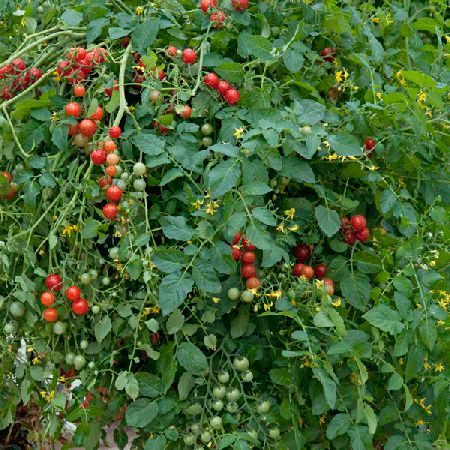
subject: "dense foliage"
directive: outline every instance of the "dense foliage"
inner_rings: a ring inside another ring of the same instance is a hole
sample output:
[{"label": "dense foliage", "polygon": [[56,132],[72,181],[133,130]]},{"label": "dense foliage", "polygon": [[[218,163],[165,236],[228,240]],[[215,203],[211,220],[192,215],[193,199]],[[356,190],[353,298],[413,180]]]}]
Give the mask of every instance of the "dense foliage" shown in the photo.
[{"label": "dense foliage", "polygon": [[449,228],[448,127],[449,72],[444,60],[450,50],[445,1],[257,0],[161,0],[144,4],[134,1],[4,1],[0,2],[0,159],[0,300],[1,340],[0,428],[5,445],[24,436],[39,447],[64,439],[64,448],[96,449],[106,424],[121,421],[114,438],[121,449],[127,442],[124,425],[139,431],[132,448],[155,449],[215,448],[220,449],[417,449],[448,448],[449,388]]}]

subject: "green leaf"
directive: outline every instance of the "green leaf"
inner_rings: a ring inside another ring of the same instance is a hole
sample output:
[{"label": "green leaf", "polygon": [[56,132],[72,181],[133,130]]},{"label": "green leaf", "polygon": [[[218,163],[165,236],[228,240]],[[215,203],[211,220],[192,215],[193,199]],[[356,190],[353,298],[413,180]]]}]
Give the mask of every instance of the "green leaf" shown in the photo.
[{"label": "green leaf", "polygon": [[182,328],[184,324],[185,318],[181,311],[177,309],[171,313],[168,318],[167,321],[166,328],[167,326],[167,331],[168,335],[177,333]]},{"label": "green leaf", "polygon": [[340,286],[344,298],[348,299],[351,304],[356,308],[360,310],[364,310],[367,303],[368,303],[370,296],[371,287],[369,278],[365,275],[361,273],[353,272],[346,275],[344,279],[341,281]]},{"label": "green leaf", "polygon": [[67,131],[65,127],[59,126],[53,130],[52,135],[52,141],[58,149],[62,151],[66,148],[67,144],[68,136]]},{"label": "green leaf", "polygon": [[340,156],[361,156],[362,152],[362,145],[359,139],[353,135],[347,132],[343,132],[338,134],[329,136],[328,139],[332,149]]},{"label": "green leaf", "polygon": [[194,267],[192,271],[192,277],[199,289],[206,292],[213,293],[217,294],[221,292],[222,287],[214,269],[209,266],[201,266],[200,268]]},{"label": "green leaf", "polygon": [[329,238],[338,232],[341,226],[341,220],[337,212],[321,205],[320,205],[315,208],[315,216],[317,221],[320,228]]},{"label": "green leaf", "polygon": [[134,374],[132,373],[128,373],[128,379],[125,388],[126,393],[130,396],[131,399],[136,400],[139,395],[139,387],[138,382]]},{"label": "green leaf", "polygon": [[395,195],[391,190],[387,189],[382,192],[382,193],[380,197],[380,209],[383,214],[387,213],[395,206],[397,199]]},{"label": "green leaf", "polygon": [[40,191],[40,189],[37,184],[33,181],[29,182],[30,183],[25,184],[24,191],[24,201],[26,205],[32,208],[36,207],[36,198]]},{"label": "green leaf", "polygon": [[175,180],[176,179],[184,176],[184,171],[180,168],[176,167],[168,170],[165,174],[161,180],[159,184],[160,186],[164,186],[169,183]]},{"label": "green leaf", "polygon": [[303,53],[308,48],[304,44],[297,40],[292,46],[292,47],[287,49],[282,56],[283,62],[287,69],[291,72],[295,73],[299,71],[303,67],[304,61]]},{"label": "green leaf", "polygon": [[382,262],[380,258],[376,255],[372,253],[367,252],[359,252],[355,254],[353,258],[356,263],[359,270],[364,273],[377,273],[381,272],[382,268]]},{"label": "green leaf", "polygon": [[369,433],[373,435],[376,431],[378,424],[377,416],[371,406],[365,403],[364,407],[364,411],[369,429]]},{"label": "green leaf", "polygon": [[341,435],[345,434],[349,428],[352,422],[351,417],[347,414],[336,414],[333,418],[329,423],[327,427],[327,438],[332,440]]},{"label": "green leaf", "polygon": [[238,38],[238,52],[242,57],[249,56],[253,56],[262,60],[263,61],[267,61],[273,59],[273,55],[271,53],[272,49],[272,45],[270,41],[266,38],[262,36],[250,35],[245,33],[241,33]]},{"label": "green leaf", "polygon": [[247,330],[249,322],[250,306],[248,305],[241,305],[239,308],[238,313],[231,321],[230,333],[233,339],[236,339],[244,335]]},{"label": "green leaf", "polygon": [[100,225],[100,222],[96,220],[91,217],[88,217],[85,221],[82,230],[81,229],[81,234],[84,239],[90,239],[96,237],[98,234],[98,229]]},{"label": "green leaf", "polygon": [[428,88],[434,88],[436,84],[436,83],[433,78],[428,75],[418,71],[414,71],[410,70],[411,71],[402,70],[402,75],[406,80],[411,81],[421,87]]},{"label": "green leaf", "polygon": [[179,397],[180,401],[183,401],[187,399],[189,395],[190,391],[191,391],[195,384],[194,378],[192,374],[188,372],[184,372],[180,377],[179,381],[178,382],[178,389]]},{"label": "green leaf", "polygon": [[152,398],[157,397],[163,394],[165,389],[161,378],[152,373],[144,372],[136,372],[136,378],[138,382],[140,395],[146,397]]},{"label": "green leaf", "polygon": [[187,256],[181,251],[171,247],[167,248],[163,247],[158,247],[152,257],[152,260],[159,270],[166,273],[171,273],[179,271],[182,267],[187,264],[189,260]]},{"label": "green leaf", "polygon": [[324,117],[326,111],[326,107],[320,103],[309,99],[302,99],[300,100],[295,100],[293,109],[295,114],[299,116],[299,120],[301,124],[308,125],[314,125],[321,121]]},{"label": "green leaf", "polygon": [[258,220],[264,224],[270,226],[275,226],[276,224],[276,219],[273,213],[267,209],[262,207],[257,207],[252,210],[252,215]]},{"label": "green leaf", "polygon": [[281,173],[286,177],[291,178],[300,183],[314,183],[316,182],[314,173],[311,168],[309,164],[305,161],[295,156],[292,155],[283,159],[283,167]]},{"label": "green leaf", "polygon": [[159,155],[164,152],[165,144],[165,140],[157,136],[153,133],[148,131],[143,131],[132,139],[133,143],[137,146],[139,150],[146,154],[151,156],[155,156]]},{"label": "green leaf", "polygon": [[182,216],[165,216],[160,219],[161,224],[163,232],[165,236],[171,239],[179,240],[183,241],[187,241],[191,239],[193,235],[193,230],[189,227],[188,227],[186,218]]},{"label": "green leaf", "polygon": [[138,52],[143,54],[147,53],[147,49],[155,40],[159,30],[160,24],[159,20],[155,19],[149,19],[144,22],[140,24],[135,26],[131,35],[132,39],[133,49]]},{"label": "green leaf", "polygon": [[178,346],[176,355],[178,361],[181,366],[185,368],[188,372],[199,375],[208,370],[208,362],[206,357],[198,347],[193,344],[189,342],[183,342]]},{"label": "green leaf", "polygon": [[112,328],[112,326],[111,319],[107,316],[106,316],[100,320],[94,327],[94,333],[97,341],[101,343],[104,339],[110,332]]},{"label": "green leaf", "polygon": [[77,27],[82,22],[83,18],[83,14],[72,9],[66,9],[62,15],[61,14],[61,19],[64,24],[65,25],[71,27]]},{"label": "green leaf", "polygon": [[107,18],[102,18],[94,20],[93,20],[88,23],[87,27],[86,36],[87,44],[90,44],[96,40],[101,34],[103,29],[106,25],[110,23],[110,20]]},{"label": "green leaf", "polygon": [[227,80],[231,83],[236,83],[240,82],[243,78],[244,74],[243,65],[238,63],[232,62],[227,62],[222,64],[214,69],[217,74],[221,77]]},{"label": "green leaf", "polygon": [[374,326],[393,335],[400,333],[404,327],[402,323],[400,322],[401,318],[398,312],[383,304],[376,306],[365,314],[363,316],[366,320]]},{"label": "green leaf", "polygon": [[231,157],[236,157],[239,153],[239,149],[237,146],[227,143],[218,143],[208,148],[216,153],[220,153]]},{"label": "green leaf", "polygon": [[238,160],[227,160],[219,163],[209,172],[208,176],[209,186],[211,190],[211,194],[213,198],[221,197],[232,189],[237,186],[238,181],[241,175],[241,168]]},{"label": "green leaf", "polygon": [[159,298],[162,314],[165,316],[171,313],[183,303],[187,295],[192,289],[194,283],[192,279],[184,278],[177,274],[170,274],[163,279],[159,287]]},{"label": "green leaf", "polygon": [[110,113],[110,114],[118,108],[120,104],[120,95],[119,91],[113,91],[110,101],[106,104],[105,108],[106,112]]},{"label": "green leaf", "polygon": [[258,196],[263,195],[273,190],[265,183],[259,181],[253,180],[244,184],[242,187],[242,192],[244,195],[253,196],[251,195]]},{"label": "green leaf", "polygon": [[270,380],[271,379],[273,383],[286,387],[290,386],[291,382],[291,376],[288,369],[284,368],[274,368],[269,371]]},{"label": "green leaf", "polygon": [[141,428],[146,426],[154,420],[157,416],[159,411],[158,404],[156,401],[152,401],[146,398],[140,398],[129,405],[125,416],[127,424],[132,427]]},{"label": "green leaf", "polygon": [[330,377],[326,371],[320,368],[313,368],[314,374],[323,386],[324,393],[327,404],[333,409],[336,403],[336,384]]},{"label": "green leaf", "polygon": [[394,372],[391,376],[389,380],[387,389],[390,390],[396,390],[400,389],[403,385],[403,378],[396,372]]},{"label": "green leaf", "polygon": [[217,337],[213,334],[209,334],[204,336],[204,340],[203,341],[205,346],[210,349],[212,350],[216,350],[217,346]]},{"label": "green leaf", "polygon": [[144,446],[144,450],[163,450],[167,448],[167,440],[165,436],[159,435],[161,436],[150,437],[146,442]]},{"label": "green leaf", "polygon": [[108,34],[110,39],[119,39],[130,34],[131,30],[122,28],[120,27],[110,27],[108,30]]}]

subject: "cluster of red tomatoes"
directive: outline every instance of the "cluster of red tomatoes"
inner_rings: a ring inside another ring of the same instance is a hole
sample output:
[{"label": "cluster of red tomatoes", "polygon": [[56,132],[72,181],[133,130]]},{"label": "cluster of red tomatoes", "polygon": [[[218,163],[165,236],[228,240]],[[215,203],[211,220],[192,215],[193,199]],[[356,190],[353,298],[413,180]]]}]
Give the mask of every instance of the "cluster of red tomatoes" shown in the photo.
[{"label": "cluster of red tomatoes", "polygon": [[367,227],[366,218],[362,215],[353,215],[350,220],[346,215],[342,219],[342,229],[344,240],[347,244],[352,245],[357,241],[364,243],[370,239],[370,231]]},{"label": "cluster of red tomatoes", "polygon": [[306,244],[300,244],[293,248],[293,254],[296,258],[297,262],[293,265],[293,277],[299,277],[303,276],[309,280],[315,277],[324,281],[324,285],[326,290],[329,295],[334,295],[334,284],[333,280],[329,278],[325,278],[327,270],[327,266],[322,263],[317,265],[313,267],[304,263],[310,259],[312,254],[311,250],[311,246]]},{"label": "cluster of red tomatoes", "polygon": [[212,72],[205,75],[203,80],[204,84],[220,93],[225,101],[229,104],[232,105],[236,104],[240,98],[240,94],[238,90],[231,86],[229,82],[225,80],[220,80],[218,76],[213,72]]},{"label": "cluster of red tomatoes", "polygon": [[364,144],[364,145],[366,152],[367,157],[371,158],[373,154],[374,149],[377,144],[377,141],[374,139],[370,137],[369,137],[365,139]]},{"label": "cluster of red tomatoes", "polygon": [[4,177],[8,180],[10,188],[8,193],[4,195],[0,195],[0,199],[7,200],[9,200],[8,201],[13,199],[16,193],[16,190],[11,173],[10,173],[6,171],[2,171],[1,173],[0,171],[0,176]]},{"label": "cluster of red tomatoes", "polygon": [[26,64],[21,58],[16,58],[11,63],[0,68],[0,80],[6,80],[8,84],[2,88],[1,95],[4,100],[8,100],[14,97],[15,94],[26,89],[42,77],[42,71],[36,67],[32,67],[31,69],[27,69]]},{"label": "cluster of red tomatoes", "polygon": [[[259,278],[257,277],[256,268],[254,264],[256,260],[256,255],[253,251],[257,249],[249,240],[242,236],[241,232],[237,232],[231,243],[232,257],[236,261],[241,261],[241,275],[246,281],[246,288],[250,290],[259,288],[261,282]],[[244,251],[241,250],[241,243]]]},{"label": "cluster of red tomatoes", "polygon": [[166,74],[163,70],[156,70],[152,73],[148,74],[147,67],[143,60],[142,61],[141,56],[139,53],[135,53],[135,58],[136,64],[134,67],[134,72],[133,79],[136,84],[141,84],[147,79],[149,74],[152,77],[157,76],[161,82],[165,78]]},{"label": "cluster of red tomatoes", "polygon": [[95,66],[104,62],[108,53],[106,49],[101,47],[95,48],[89,52],[85,48],[79,47],[81,48],[71,48],[66,55],[66,59],[60,62],[57,68],[57,72],[60,77],[65,78],[68,83],[75,84],[82,82],[88,75],[92,71]]},{"label": "cluster of red tomatoes", "polygon": [[[63,287],[63,283],[61,277],[57,274],[51,274],[46,277],[45,284],[48,290],[42,293],[40,298],[41,303],[48,308],[44,312],[44,319],[48,322],[56,322],[58,319],[58,312],[56,308],[51,307],[55,302],[55,292],[60,291]],[[66,297],[71,303],[71,309],[75,315],[84,315],[88,312],[89,306],[87,300],[81,297],[81,291],[77,286],[73,285],[66,289],[65,293]]]},{"label": "cluster of red tomatoes", "polygon": [[[217,10],[212,12],[210,16],[210,22],[214,24],[216,28],[220,28],[227,17],[226,13],[221,10]],[[232,0],[231,4],[235,11],[241,12],[247,10],[249,6],[249,0]],[[217,0],[200,0],[200,7],[205,14],[211,9],[213,10],[217,8]]]}]

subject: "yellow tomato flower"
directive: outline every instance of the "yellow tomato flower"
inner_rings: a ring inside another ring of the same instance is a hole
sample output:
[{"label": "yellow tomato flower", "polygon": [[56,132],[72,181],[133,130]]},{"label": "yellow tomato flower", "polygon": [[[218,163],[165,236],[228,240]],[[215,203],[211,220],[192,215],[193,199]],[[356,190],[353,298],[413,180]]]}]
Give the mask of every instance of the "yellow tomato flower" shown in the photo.
[{"label": "yellow tomato flower", "polygon": [[216,297],[214,297],[213,296],[212,301],[216,304],[220,302],[220,298]]},{"label": "yellow tomato flower", "polygon": [[242,136],[244,132],[244,128],[236,128],[234,134],[234,135],[236,138],[237,139],[241,139]]},{"label": "yellow tomato flower", "polygon": [[284,215],[288,218],[292,220],[294,217],[296,210],[295,212],[295,208],[291,208],[289,209],[284,211]]},{"label": "yellow tomato flower", "polygon": [[331,303],[334,307],[338,307],[341,306],[342,303],[341,298],[337,298],[336,300],[331,302]]},{"label": "yellow tomato flower", "polygon": [[376,24],[380,23],[381,21],[381,19],[377,17],[375,17],[371,19],[372,22]]},{"label": "yellow tomato flower", "polygon": [[345,68],[343,71],[337,71],[335,74],[335,78],[338,83],[340,83],[346,80],[348,80],[347,79],[349,75]]},{"label": "yellow tomato flower", "polygon": [[441,363],[437,363],[434,368],[435,372],[441,372],[445,370],[445,366]]},{"label": "yellow tomato flower", "polygon": [[137,15],[142,15],[142,14],[144,10],[145,9],[141,6],[137,6],[135,10]]}]

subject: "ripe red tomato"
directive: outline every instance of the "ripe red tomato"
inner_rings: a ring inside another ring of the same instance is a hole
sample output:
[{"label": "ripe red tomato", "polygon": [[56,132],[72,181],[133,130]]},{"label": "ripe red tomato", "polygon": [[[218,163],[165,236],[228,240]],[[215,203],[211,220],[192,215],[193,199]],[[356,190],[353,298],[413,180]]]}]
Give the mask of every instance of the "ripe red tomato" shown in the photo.
[{"label": "ripe red tomato", "polygon": [[115,165],[119,163],[119,156],[115,153],[109,153],[108,155],[107,153],[106,161],[108,165]]},{"label": "ripe red tomato", "polygon": [[165,72],[163,70],[159,70],[158,75],[158,77],[160,81],[164,80],[164,79],[166,76]]},{"label": "ripe red tomato", "polygon": [[321,52],[321,55],[325,61],[329,62],[333,62],[335,58],[335,50],[336,49],[327,47],[328,48],[324,48]]},{"label": "ripe red tomato", "polygon": [[353,231],[348,231],[350,232],[345,233],[344,238],[344,242],[345,242],[350,245],[352,245],[356,242],[357,238],[357,233]]},{"label": "ripe red tomato", "polygon": [[42,71],[38,68],[34,67],[30,70],[30,76],[33,81],[35,81],[41,78],[43,74],[42,75]]},{"label": "ripe red tomato", "polygon": [[302,270],[302,275],[306,277],[309,280],[313,278],[314,274],[314,270],[311,266],[307,265],[305,265]]},{"label": "ripe red tomato", "polygon": [[235,261],[239,261],[241,257],[242,252],[241,251],[238,247],[233,247],[232,250],[232,257]]},{"label": "ripe red tomato", "polygon": [[370,138],[366,138],[364,142],[364,147],[365,145],[366,150],[371,151],[376,146],[377,142],[377,141],[372,138],[368,137]]},{"label": "ripe red tomato", "polygon": [[217,86],[217,91],[223,95],[225,95],[226,92],[231,89],[231,86],[228,81],[224,80],[220,80]]},{"label": "ripe red tomato", "polygon": [[254,251],[256,248],[250,241],[244,238],[243,240],[242,238],[242,243],[246,251]]},{"label": "ripe red tomato", "polygon": [[102,109],[99,105],[96,109],[96,110],[90,117],[90,119],[95,120],[97,121],[102,119],[103,117],[103,107]]},{"label": "ripe red tomato", "polygon": [[112,138],[120,138],[121,134],[121,128],[118,126],[113,126],[109,128],[109,136]]},{"label": "ripe red tomato", "polygon": [[166,52],[169,57],[175,57],[177,54],[177,48],[174,46],[168,46]]},{"label": "ripe red tomato", "polygon": [[152,333],[150,337],[153,345],[157,345],[159,343],[160,339],[160,335],[157,331],[156,333]]},{"label": "ripe red tomato", "polygon": [[73,136],[77,134],[78,134],[79,130],[79,124],[77,123],[73,125],[69,125],[68,130],[68,134],[69,136]]},{"label": "ripe red tomato", "polygon": [[200,7],[205,14],[207,12],[209,8],[212,8],[217,6],[217,0],[201,0],[200,5]]},{"label": "ripe red tomato", "polygon": [[210,22],[214,24],[215,24],[216,29],[218,29],[222,27],[224,22],[226,19],[227,15],[222,11],[215,11],[217,12],[213,12],[210,17]]},{"label": "ripe red tomato", "polygon": [[49,308],[44,311],[44,317],[45,321],[50,322],[56,322],[58,318],[58,313],[56,309],[52,308]]},{"label": "ripe red tomato", "polygon": [[111,185],[112,183],[112,179],[109,175],[107,178],[103,177],[102,176],[99,180],[99,186],[102,188],[106,187],[107,184]]},{"label": "ripe red tomato", "polygon": [[81,291],[77,286],[73,285],[66,289],[65,295],[68,300],[73,302],[79,300],[81,295]]},{"label": "ripe red tomato", "polygon": [[92,136],[96,133],[97,129],[97,127],[94,121],[90,119],[84,119],[80,122],[79,126],[79,130],[81,134],[87,137],[91,137]]},{"label": "ripe red tomato", "polygon": [[224,97],[228,104],[232,105],[236,104],[239,100],[240,98],[240,94],[238,90],[234,89],[229,89],[229,90],[225,92]]},{"label": "ripe red tomato", "polygon": [[303,272],[303,267],[304,269],[305,265],[301,263],[295,263],[293,267],[293,276],[295,277],[299,277],[301,276]]},{"label": "ripe red tomato", "polygon": [[251,277],[247,279],[246,284],[246,288],[250,290],[253,289],[257,289],[260,287],[261,283],[260,279],[256,277]]},{"label": "ripe red tomato", "polygon": [[304,244],[300,244],[295,247],[294,246],[293,253],[296,258],[297,258],[298,262],[304,262],[310,258],[311,256],[311,249],[308,245]]},{"label": "ripe red tomato", "polygon": [[122,190],[117,186],[111,186],[107,189],[106,194],[106,196],[108,200],[114,203],[118,203],[121,199],[122,195]]},{"label": "ripe red tomato", "polygon": [[231,3],[231,4],[236,11],[243,11],[249,8],[249,1],[247,0],[232,0]]},{"label": "ripe red tomato", "polygon": [[0,197],[1,198],[8,201],[13,199],[16,194],[16,191],[13,185],[11,183],[9,192],[5,195],[1,196]]},{"label": "ripe red tomato", "polygon": [[87,300],[83,298],[81,298],[77,300],[72,302],[72,310],[74,314],[79,315],[85,315],[89,309],[89,306]]},{"label": "ripe red tomato", "polygon": [[[118,212],[118,207],[113,203],[107,203],[103,208],[103,214],[106,219],[111,220],[115,218],[117,216]],[[111,166],[109,167],[113,167],[115,166]]]},{"label": "ripe red tomato", "polygon": [[241,273],[242,277],[247,279],[255,276],[256,274],[256,267],[250,264],[246,264],[241,267]]},{"label": "ripe red tomato", "polygon": [[366,218],[362,215],[354,215],[356,216],[352,216],[351,221],[353,228],[358,232],[363,231],[366,226]]},{"label": "ripe red tomato", "polygon": [[243,264],[251,264],[255,261],[256,257],[255,253],[250,251],[245,251],[242,255],[241,259]]},{"label": "ripe red tomato", "polygon": [[66,58],[70,60],[74,60],[80,63],[85,57],[86,59],[87,52],[85,48],[70,48],[68,52],[66,54]]},{"label": "ripe red tomato", "polygon": [[342,227],[340,228],[344,229],[351,225],[351,220],[346,216],[345,216],[341,218],[342,223]]},{"label": "ripe red tomato", "polygon": [[55,296],[52,292],[46,291],[41,294],[40,300],[43,305],[48,307],[49,306],[53,304],[55,300]]},{"label": "ripe red tomato", "polygon": [[1,175],[7,178],[9,182],[12,182],[13,178],[11,174],[12,173],[10,173],[6,171],[2,171],[1,173],[0,171],[0,175]]},{"label": "ripe red tomato", "polygon": [[356,239],[363,243],[369,240],[370,238],[370,232],[368,228],[364,228],[364,229],[356,234]]},{"label": "ripe red tomato", "polygon": [[235,245],[240,242],[240,241],[242,237],[242,235],[240,231],[238,231],[234,236],[231,243],[233,245]]},{"label": "ripe red tomato", "polygon": [[324,278],[326,274],[327,270],[327,266],[324,264],[319,264],[314,267],[314,272],[316,277],[320,279]]},{"label": "ripe red tomato", "polygon": [[187,48],[188,49],[184,49],[182,55],[182,59],[185,64],[194,64],[196,61],[197,57],[196,53],[193,49]]},{"label": "ripe red tomato", "polygon": [[16,58],[11,63],[14,69],[14,74],[17,74],[22,71],[26,69],[26,65],[24,61],[20,58]]},{"label": "ripe red tomato", "polygon": [[117,148],[117,146],[115,142],[111,140],[108,140],[104,142],[104,150],[108,153],[110,153],[116,150]]},{"label": "ripe red tomato", "polygon": [[92,151],[90,156],[92,161],[95,165],[102,165],[105,163],[106,159],[106,154],[105,150],[99,149]]},{"label": "ripe red tomato", "polygon": [[75,102],[69,102],[65,107],[65,111],[66,115],[75,117],[76,118],[80,116],[82,109],[81,105],[79,103]]},{"label": "ripe red tomato", "polygon": [[324,284],[326,292],[331,296],[334,295],[334,284],[333,280],[329,278],[325,278],[324,280]]},{"label": "ripe red tomato", "polygon": [[77,97],[83,97],[85,94],[85,89],[84,85],[75,85],[73,89],[74,91],[74,95]]},{"label": "ripe red tomato", "polygon": [[211,73],[206,74],[203,81],[204,81],[204,84],[216,90],[219,84],[219,78],[215,73],[211,72]]},{"label": "ripe red tomato", "polygon": [[62,281],[61,277],[57,274],[51,274],[46,277],[45,284],[47,288],[51,291],[58,291],[62,289]]},{"label": "ripe red tomato", "polygon": [[191,117],[192,113],[192,109],[190,106],[186,105],[184,105],[182,111],[181,110],[180,115],[183,119],[187,119]]}]

